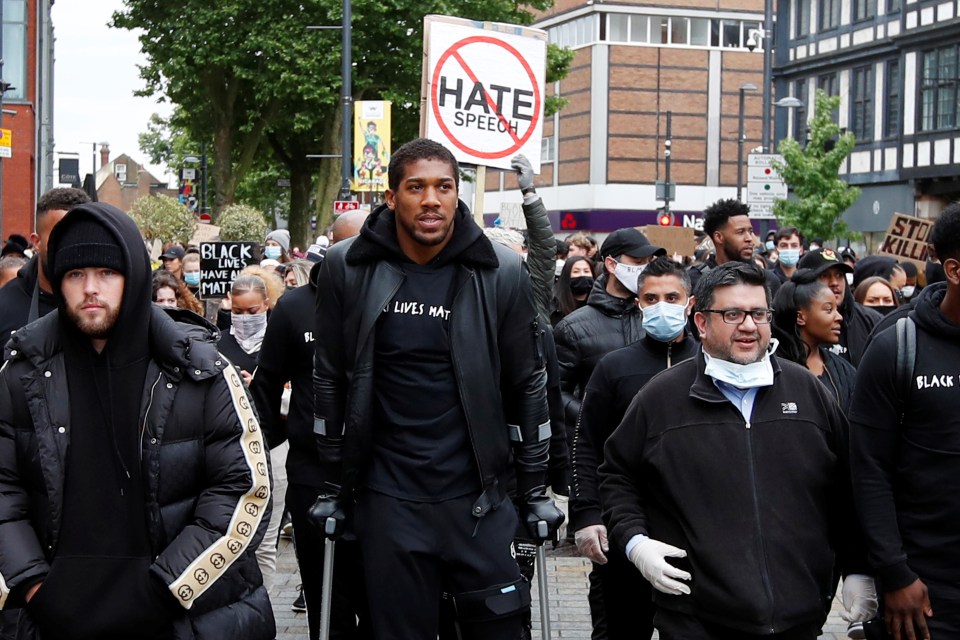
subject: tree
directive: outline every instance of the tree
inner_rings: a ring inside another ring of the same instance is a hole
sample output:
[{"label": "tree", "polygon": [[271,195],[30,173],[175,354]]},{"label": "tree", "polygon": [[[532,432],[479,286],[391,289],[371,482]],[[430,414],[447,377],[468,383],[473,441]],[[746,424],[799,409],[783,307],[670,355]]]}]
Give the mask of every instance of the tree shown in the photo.
[{"label": "tree", "polygon": [[220,232],[220,239],[224,241],[241,241],[262,242],[266,236],[268,228],[265,218],[262,212],[252,207],[242,204],[234,204],[226,207],[219,218]]},{"label": "tree", "polygon": [[778,145],[785,162],[775,162],[774,167],[782,176],[797,199],[777,200],[774,205],[774,214],[781,226],[796,226],[809,237],[833,238],[852,235],[849,228],[841,218],[842,214],[855,203],[861,192],[859,188],[849,186],[839,175],[839,168],[856,145],[853,133],[843,133],[833,117],[833,112],[839,107],[840,97],[828,95],[819,89],[816,94],[814,116],[809,125],[809,140],[803,149],[792,137],[784,140]]},{"label": "tree", "polygon": [[171,242],[176,242],[184,245],[188,243],[195,233],[197,224],[196,217],[188,208],[182,205],[174,198],[162,195],[147,195],[136,200],[132,206],[129,214],[146,240],[160,240],[162,245]]}]

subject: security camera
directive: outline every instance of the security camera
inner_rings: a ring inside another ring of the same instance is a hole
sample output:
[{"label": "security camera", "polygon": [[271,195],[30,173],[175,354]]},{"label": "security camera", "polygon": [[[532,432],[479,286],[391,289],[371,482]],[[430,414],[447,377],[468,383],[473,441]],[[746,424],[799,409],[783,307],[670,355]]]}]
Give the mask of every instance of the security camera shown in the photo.
[{"label": "security camera", "polygon": [[759,46],[760,41],[762,38],[762,33],[758,30],[749,30],[746,46],[751,53]]}]

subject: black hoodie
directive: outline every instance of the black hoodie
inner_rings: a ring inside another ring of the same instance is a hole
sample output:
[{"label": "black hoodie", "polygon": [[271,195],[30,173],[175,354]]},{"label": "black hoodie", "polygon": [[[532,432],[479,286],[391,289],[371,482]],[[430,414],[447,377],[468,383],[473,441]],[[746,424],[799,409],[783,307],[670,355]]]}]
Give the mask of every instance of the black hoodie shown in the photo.
[{"label": "black hoodie", "polygon": [[48,574],[29,607],[45,638],[167,638],[172,632],[167,611],[176,604],[160,582],[149,573],[152,557],[147,526],[146,502],[139,461],[139,405],[149,359],[148,335],[151,301],[149,260],[139,231],[129,216],[109,205],[91,203],[75,208],[55,227],[50,239],[50,271],[55,274],[57,252],[73,224],[85,217],[99,224],[108,243],[120,245],[124,266],[124,288],[119,314],[102,352],[96,353],[90,340],[68,319],[59,281],[50,282],[58,298],[60,331],[67,379],[71,430],[65,470],[62,532]]},{"label": "black hoodie", "polygon": [[39,256],[35,256],[19,270],[16,278],[0,289],[0,346],[5,343],[11,334],[28,323],[32,299],[34,292],[38,292],[38,317],[42,317],[56,308],[56,299],[52,294],[41,290],[37,285]]},{"label": "black hoodie", "polygon": [[916,324],[917,346],[914,374],[908,390],[898,384],[896,373],[897,338],[895,326],[878,333],[870,344],[860,365],[850,413],[852,466],[857,507],[867,538],[870,556],[886,591],[902,588],[919,577],[928,583],[951,583],[955,592],[942,598],[960,598],[956,584],[960,555],[960,418],[957,389],[960,384],[960,327],[947,319],[939,309],[945,295],[945,286],[922,290],[910,316]]}]

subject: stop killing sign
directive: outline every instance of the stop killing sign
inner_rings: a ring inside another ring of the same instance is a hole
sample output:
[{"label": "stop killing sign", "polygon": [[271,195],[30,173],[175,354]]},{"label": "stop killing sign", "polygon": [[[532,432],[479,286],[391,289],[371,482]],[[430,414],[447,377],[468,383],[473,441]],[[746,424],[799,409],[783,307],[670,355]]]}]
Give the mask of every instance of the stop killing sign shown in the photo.
[{"label": "stop killing sign", "polygon": [[535,172],[539,172],[542,135],[546,54],[546,34],[541,30],[509,25],[482,23],[436,16],[427,16],[425,34],[426,48],[424,107],[426,111],[424,136],[447,145],[460,162],[509,169],[512,156],[522,152],[530,160]]}]

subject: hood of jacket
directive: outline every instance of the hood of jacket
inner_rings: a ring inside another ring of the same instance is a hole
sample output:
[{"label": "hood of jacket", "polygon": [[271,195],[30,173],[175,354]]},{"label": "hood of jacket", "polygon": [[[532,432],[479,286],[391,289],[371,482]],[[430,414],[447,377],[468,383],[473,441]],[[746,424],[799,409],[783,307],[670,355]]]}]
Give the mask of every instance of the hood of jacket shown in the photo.
[{"label": "hood of jacket", "polygon": [[947,288],[947,282],[940,282],[923,289],[917,299],[913,310],[909,315],[922,329],[934,335],[947,339],[955,340],[960,339],[960,327],[947,319],[940,310],[940,306],[946,294]]},{"label": "hood of jacket", "polygon": [[[131,217],[111,205],[100,203],[88,203],[74,208],[55,227],[50,236],[48,259],[51,274],[56,273],[56,257],[65,233],[70,229],[72,223],[84,219],[93,220],[120,246],[125,272],[124,292],[119,315],[103,351],[116,366],[144,357],[148,348],[147,338],[150,318],[152,283],[149,257],[139,230]],[[69,319],[65,311],[60,281],[53,278],[51,286],[58,299],[58,316],[62,332],[80,345],[85,340],[89,341]]]},{"label": "hood of jacket", "polygon": [[610,273],[604,272],[597,277],[587,299],[586,304],[597,309],[605,315],[613,317],[619,317],[628,313],[639,313],[639,309],[636,303],[636,298],[632,296],[628,298],[620,298],[613,296],[607,292],[606,287]]},{"label": "hood of jacket", "polygon": [[[499,264],[494,248],[481,229],[473,220],[467,207],[462,201],[458,201],[458,206],[454,216],[452,235],[447,245],[430,261],[429,266],[441,266],[455,262],[469,266],[484,268],[496,268]],[[356,265],[383,260],[411,261],[402,252],[397,238],[395,213],[384,203],[371,213],[367,218],[358,237],[352,240],[345,257],[346,262],[351,265]]]}]

